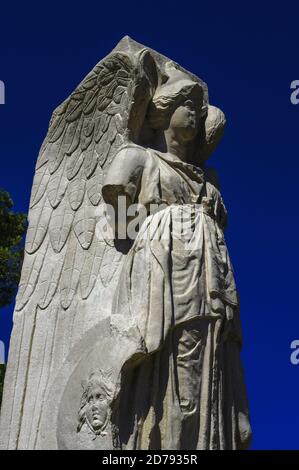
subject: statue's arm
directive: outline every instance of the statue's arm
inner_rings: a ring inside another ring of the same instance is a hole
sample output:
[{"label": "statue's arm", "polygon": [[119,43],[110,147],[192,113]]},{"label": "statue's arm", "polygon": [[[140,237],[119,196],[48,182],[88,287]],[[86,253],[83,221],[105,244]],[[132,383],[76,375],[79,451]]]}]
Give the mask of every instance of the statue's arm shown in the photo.
[{"label": "statue's arm", "polygon": [[106,203],[113,205],[113,207],[117,208],[118,196],[126,196],[130,203],[134,203],[136,199],[141,180],[142,175],[145,165],[145,153],[142,149],[129,147],[121,150],[115,157],[107,173],[102,190],[103,197]]},{"label": "statue's arm", "polygon": [[120,220],[127,224],[130,220],[127,216],[127,212],[124,214],[119,214],[119,211],[124,209],[127,211],[130,205],[138,202],[138,196],[140,191],[142,175],[146,164],[146,152],[142,148],[128,147],[119,151],[119,152],[115,157],[107,173],[102,190],[103,198],[106,204],[112,206],[115,216],[115,228],[118,229],[117,225]]}]

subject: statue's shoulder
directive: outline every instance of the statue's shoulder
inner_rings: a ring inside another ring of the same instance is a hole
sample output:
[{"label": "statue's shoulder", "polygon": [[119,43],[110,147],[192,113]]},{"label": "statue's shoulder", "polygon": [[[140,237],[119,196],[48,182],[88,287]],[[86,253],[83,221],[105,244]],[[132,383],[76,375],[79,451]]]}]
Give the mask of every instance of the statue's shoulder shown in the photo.
[{"label": "statue's shoulder", "polygon": [[147,152],[145,148],[139,145],[133,143],[129,143],[121,146],[115,155],[112,163],[110,168],[110,172],[117,172],[121,171],[127,173],[131,171],[135,171],[136,168],[144,168],[146,165],[148,157]]},{"label": "statue's shoulder", "polygon": [[128,143],[122,145],[115,156],[115,159],[125,159],[129,161],[136,160],[136,159],[141,160],[147,157],[148,153],[146,148],[134,143]]}]

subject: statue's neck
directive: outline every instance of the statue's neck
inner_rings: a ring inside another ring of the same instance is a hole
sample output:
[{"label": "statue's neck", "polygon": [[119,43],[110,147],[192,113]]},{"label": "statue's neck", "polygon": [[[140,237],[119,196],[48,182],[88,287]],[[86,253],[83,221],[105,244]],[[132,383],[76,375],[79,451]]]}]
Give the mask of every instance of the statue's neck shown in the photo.
[{"label": "statue's neck", "polygon": [[166,131],[162,131],[158,134],[157,138],[156,147],[159,151],[172,155],[185,162],[187,159],[187,145],[179,142],[175,135],[174,131],[171,129],[167,129]]}]

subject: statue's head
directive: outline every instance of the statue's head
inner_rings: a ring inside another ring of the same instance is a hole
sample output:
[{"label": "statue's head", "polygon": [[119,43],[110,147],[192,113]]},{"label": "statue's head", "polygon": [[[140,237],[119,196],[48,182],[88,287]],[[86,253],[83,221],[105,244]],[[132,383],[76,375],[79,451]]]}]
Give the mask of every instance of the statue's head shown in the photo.
[{"label": "statue's head", "polygon": [[171,128],[175,130],[179,139],[185,142],[193,140],[198,131],[200,120],[206,109],[203,105],[203,90],[201,84],[190,79],[188,75],[176,68],[171,63],[166,65],[166,73],[164,76],[164,82],[157,90],[150,105],[148,113],[148,118],[151,129],[165,130]]},{"label": "statue's head", "polygon": [[111,371],[107,372],[100,370],[91,373],[86,384],[84,385],[79,414],[78,432],[82,427],[85,422],[91,430],[97,435],[102,433],[107,425],[110,412],[110,406],[113,400],[113,393],[114,387],[111,378]]},{"label": "statue's head", "polygon": [[195,147],[192,151],[196,156],[198,163],[203,163],[217,146],[223,134],[225,123],[225,117],[222,111],[218,108],[208,105],[204,95],[204,91],[202,83],[193,79],[187,74],[176,68],[174,64],[171,62],[166,65],[164,78],[161,85],[157,89],[150,104],[148,112],[148,119],[149,125],[153,130],[165,130],[172,129],[180,143],[185,144],[194,141]]}]

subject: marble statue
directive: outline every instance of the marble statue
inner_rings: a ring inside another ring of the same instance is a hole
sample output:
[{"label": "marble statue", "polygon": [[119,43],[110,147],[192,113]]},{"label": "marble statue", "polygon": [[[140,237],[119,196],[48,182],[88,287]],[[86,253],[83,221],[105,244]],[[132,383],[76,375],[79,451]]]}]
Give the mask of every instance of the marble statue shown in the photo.
[{"label": "marble statue", "polygon": [[216,173],[205,164],[219,143],[225,127],[225,116],[220,109],[209,104],[207,84],[168,58],[125,37],[107,57],[97,64],[66,101],[55,110],[38,158],[31,197],[25,259],[17,299],[1,415],[0,447],[7,449],[247,449],[250,443],[251,434],[245,385],[240,355],[241,335],[238,294],[224,236],[227,214],[220,192]]}]

